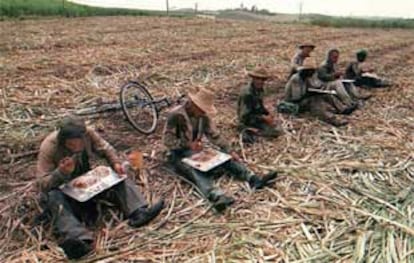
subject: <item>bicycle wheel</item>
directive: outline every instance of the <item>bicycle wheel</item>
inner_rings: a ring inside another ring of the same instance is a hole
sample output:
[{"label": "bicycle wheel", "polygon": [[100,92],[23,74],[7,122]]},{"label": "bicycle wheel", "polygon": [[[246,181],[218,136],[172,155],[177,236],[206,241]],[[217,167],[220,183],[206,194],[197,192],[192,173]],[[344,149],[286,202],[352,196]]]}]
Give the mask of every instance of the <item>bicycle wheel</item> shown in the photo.
[{"label": "bicycle wheel", "polygon": [[158,112],[155,104],[154,103],[153,98],[146,88],[141,84],[137,82],[129,82],[121,88],[120,95],[120,100],[123,111],[128,121],[135,129],[144,134],[150,134],[155,131],[158,119]]}]

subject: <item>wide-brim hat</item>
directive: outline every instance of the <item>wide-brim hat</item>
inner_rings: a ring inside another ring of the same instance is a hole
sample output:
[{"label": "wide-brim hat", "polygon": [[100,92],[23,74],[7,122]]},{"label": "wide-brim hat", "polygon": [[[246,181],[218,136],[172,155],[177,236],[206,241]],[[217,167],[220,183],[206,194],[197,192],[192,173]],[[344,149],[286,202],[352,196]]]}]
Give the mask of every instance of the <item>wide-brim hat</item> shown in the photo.
[{"label": "wide-brim hat", "polygon": [[203,111],[208,114],[215,115],[217,112],[216,106],[215,108],[214,104],[214,93],[209,90],[202,88],[197,93],[193,94],[188,94],[188,96],[193,103],[199,108]]},{"label": "wide-brim hat", "polygon": [[269,79],[270,77],[270,76],[266,70],[266,69],[263,68],[259,68],[248,72],[248,76],[252,77],[252,78]]},{"label": "wide-brim hat", "polygon": [[302,49],[306,47],[311,47],[309,48],[315,49],[316,47],[314,44],[306,43],[302,44],[301,44],[298,46],[300,50],[301,49]]}]

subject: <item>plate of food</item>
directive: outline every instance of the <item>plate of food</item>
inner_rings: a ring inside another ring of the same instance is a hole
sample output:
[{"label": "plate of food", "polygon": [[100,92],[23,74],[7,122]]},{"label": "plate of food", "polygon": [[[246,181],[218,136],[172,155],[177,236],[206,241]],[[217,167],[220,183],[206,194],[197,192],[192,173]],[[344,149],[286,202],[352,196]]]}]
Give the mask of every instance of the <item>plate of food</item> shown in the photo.
[{"label": "plate of food", "polygon": [[213,169],[230,160],[231,156],[225,153],[212,149],[206,149],[189,157],[184,158],[183,157],[182,162],[198,170],[203,172],[207,172]]},{"label": "plate of food", "polygon": [[85,202],[89,200],[93,197],[117,184],[126,179],[126,177],[122,177],[115,173],[110,167],[104,166],[98,166],[85,174],[80,176],[65,184],[60,187],[63,193],[80,202]]}]

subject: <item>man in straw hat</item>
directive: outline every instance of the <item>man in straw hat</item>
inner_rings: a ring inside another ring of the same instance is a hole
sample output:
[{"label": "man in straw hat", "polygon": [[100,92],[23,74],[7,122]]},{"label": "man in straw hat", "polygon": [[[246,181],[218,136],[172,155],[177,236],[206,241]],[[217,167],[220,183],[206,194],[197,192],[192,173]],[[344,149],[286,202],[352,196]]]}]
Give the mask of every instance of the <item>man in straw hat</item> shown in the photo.
[{"label": "man in straw hat", "polygon": [[335,90],[339,99],[345,104],[349,107],[357,104],[360,99],[364,100],[370,98],[370,95],[364,95],[360,93],[353,83],[349,82],[349,80],[342,80],[343,72],[339,71],[337,65],[339,58],[340,53],[338,49],[333,48],[328,51],[326,59],[318,69],[317,74],[319,80],[322,81],[321,88],[329,90]]},{"label": "man in straw hat", "polygon": [[310,57],[311,53],[313,52],[316,47],[316,46],[310,43],[306,43],[298,46],[299,50],[294,56],[291,61],[291,71],[289,77],[290,78],[293,74],[297,73],[299,67],[301,67],[304,63],[306,59]]},{"label": "man in straw hat", "polygon": [[129,220],[129,226],[138,227],[145,225],[157,216],[163,207],[162,200],[150,208],[134,182],[128,178],[111,188],[88,201],[82,203],[65,195],[60,188],[60,186],[89,171],[93,162],[98,155],[104,156],[112,167],[115,172],[122,176],[126,176],[115,149],[90,127],[86,126],[83,120],[72,116],[64,119],[58,129],[47,136],[41,144],[37,164],[37,173],[39,186],[41,190],[41,205],[52,218],[52,226],[60,241],[60,245],[69,259],[79,258],[89,253],[92,249],[93,233],[84,226],[95,219],[97,214],[96,205],[97,200],[104,199],[115,204]]},{"label": "man in straw hat", "polygon": [[[312,115],[317,117],[323,121],[336,126],[342,126],[347,124],[347,121],[337,116],[337,114],[348,114],[352,112],[353,108],[348,108],[342,103],[335,96],[323,91],[317,92],[320,90],[313,87],[310,80],[315,73],[316,67],[312,65],[308,65],[304,64],[303,66],[298,68],[298,72],[291,77],[288,82],[285,89],[285,101],[278,106],[280,112],[282,108],[297,108],[295,113],[308,112]],[[287,107],[291,105],[295,106],[297,107]]]},{"label": "man in straw hat", "polygon": [[358,86],[377,88],[385,87],[389,87],[391,84],[389,81],[382,79],[374,73],[373,69],[364,65],[368,55],[367,51],[363,49],[356,52],[356,61],[350,62],[346,69],[345,78],[355,80],[355,85]]},{"label": "man in straw hat", "polygon": [[[205,89],[201,89],[195,94],[188,94],[189,100],[171,111],[168,116],[164,131],[163,141],[165,146],[170,150],[170,162],[178,172],[188,180],[195,184],[198,189],[213,205],[217,211],[223,211],[234,202],[233,198],[226,196],[223,192],[218,189],[214,188],[213,182],[214,176],[226,172],[235,178],[240,180],[247,181],[251,188],[258,189],[263,188],[276,178],[276,173],[272,172],[262,178],[259,177],[249,170],[239,162],[239,158],[236,153],[231,150],[229,145],[226,140],[221,137],[214,124],[210,116],[218,112],[214,106],[214,94],[210,91]],[[182,159],[203,150],[203,144],[202,139],[204,135],[213,144],[217,146],[224,152],[229,153],[233,156],[232,160],[226,162],[222,165],[208,172],[202,172],[182,162]]]},{"label": "man in straw hat", "polygon": [[259,68],[255,70],[248,72],[248,75],[251,79],[248,85],[242,88],[241,92],[238,99],[238,107],[237,111],[239,123],[238,127],[247,141],[254,141],[254,135],[275,138],[282,134],[282,130],[280,128],[276,128],[273,122],[273,118],[269,111],[265,107],[263,101],[264,89],[264,85],[269,76],[267,72],[264,68]]}]

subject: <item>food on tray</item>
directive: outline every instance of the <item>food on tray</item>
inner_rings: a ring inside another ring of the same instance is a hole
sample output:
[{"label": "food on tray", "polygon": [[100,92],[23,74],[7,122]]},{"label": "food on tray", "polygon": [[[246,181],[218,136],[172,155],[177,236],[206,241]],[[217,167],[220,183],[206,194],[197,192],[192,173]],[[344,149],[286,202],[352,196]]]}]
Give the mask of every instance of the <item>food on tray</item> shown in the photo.
[{"label": "food on tray", "polygon": [[109,176],[111,174],[111,170],[107,167],[103,166],[99,166],[87,173],[87,174],[92,176],[103,177]]},{"label": "food on tray", "polygon": [[72,182],[72,186],[76,188],[81,188],[83,189],[88,188],[93,185],[97,183],[98,182],[98,178],[94,176],[86,175],[79,177],[73,180]]},{"label": "food on tray", "polygon": [[207,162],[216,157],[217,156],[217,152],[213,150],[209,149],[197,154],[191,158],[193,161],[200,162]]},{"label": "food on tray", "polygon": [[96,184],[100,179],[101,178],[109,176],[111,173],[111,169],[107,167],[103,166],[98,166],[84,175],[77,178],[72,181],[71,185],[76,188],[80,188],[83,189],[88,188]]}]

